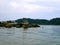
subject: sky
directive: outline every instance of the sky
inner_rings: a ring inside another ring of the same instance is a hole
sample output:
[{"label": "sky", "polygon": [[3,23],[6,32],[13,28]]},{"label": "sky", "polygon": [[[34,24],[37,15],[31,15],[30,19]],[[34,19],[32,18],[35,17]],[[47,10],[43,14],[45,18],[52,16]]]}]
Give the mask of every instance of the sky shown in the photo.
[{"label": "sky", "polygon": [[40,19],[49,19],[47,20],[54,18],[60,18],[60,0],[0,0],[0,21],[9,20],[14,20],[22,18],[27,18]]}]

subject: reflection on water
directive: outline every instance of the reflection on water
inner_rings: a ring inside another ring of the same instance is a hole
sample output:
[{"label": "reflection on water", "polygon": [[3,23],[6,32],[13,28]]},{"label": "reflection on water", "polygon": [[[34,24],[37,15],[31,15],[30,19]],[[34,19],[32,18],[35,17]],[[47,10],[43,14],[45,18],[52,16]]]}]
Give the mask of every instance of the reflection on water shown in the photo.
[{"label": "reflection on water", "polygon": [[[25,39],[26,39],[27,35],[26,35],[26,32],[23,32],[23,34],[22,34],[22,38],[23,39],[22,42],[23,44],[22,45],[24,45],[25,44]],[[25,30],[24,30],[25,31]]]},{"label": "reflection on water", "polygon": [[29,29],[27,28],[23,28],[24,31]]},{"label": "reflection on water", "polygon": [[51,26],[45,25],[41,25],[41,27],[35,28],[14,28],[16,27],[10,28],[4,28],[0,27],[0,45],[60,45],[60,26]]}]

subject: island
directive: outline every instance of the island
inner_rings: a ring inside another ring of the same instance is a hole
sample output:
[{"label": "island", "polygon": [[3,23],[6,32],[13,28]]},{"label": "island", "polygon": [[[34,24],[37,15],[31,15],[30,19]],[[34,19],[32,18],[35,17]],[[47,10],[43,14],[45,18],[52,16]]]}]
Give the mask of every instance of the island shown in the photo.
[{"label": "island", "polygon": [[43,19],[37,19],[25,18],[21,18],[23,19],[19,19],[11,21],[12,20],[8,21],[10,20],[6,21],[0,21],[0,27],[4,27],[9,28],[14,27],[19,28],[23,27],[21,28],[27,28],[36,27],[40,27],[40,25],[60,25],[60,18],[54,18],[49,20]]}]

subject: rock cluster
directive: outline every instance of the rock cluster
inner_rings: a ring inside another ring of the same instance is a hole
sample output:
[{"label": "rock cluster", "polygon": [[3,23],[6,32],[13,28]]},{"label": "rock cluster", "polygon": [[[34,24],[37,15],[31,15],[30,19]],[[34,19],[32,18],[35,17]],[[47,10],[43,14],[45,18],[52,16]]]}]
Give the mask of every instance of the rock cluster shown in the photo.
[{"label": "rock cluster", "polygon": [[26,20],[22,21],[19,25],[18,23],[9,21],[5,22],[0,22],[0,27],[4,27],[9,28],[14,27],[19,28],[23,27],[24,28],[35,27],[41,27],[39,25],[35,24],[28,24],[30,23]]}]

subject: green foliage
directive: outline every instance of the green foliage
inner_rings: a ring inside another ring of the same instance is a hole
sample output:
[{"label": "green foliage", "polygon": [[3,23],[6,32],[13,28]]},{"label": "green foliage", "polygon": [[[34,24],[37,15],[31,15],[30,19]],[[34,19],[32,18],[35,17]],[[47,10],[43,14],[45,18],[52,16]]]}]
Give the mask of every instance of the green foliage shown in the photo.
[{"label": "green foliage", "polygon": [[19,24],[24,20],[26,20],[30,23],[28,24],[35,24],[46,25],[60,25],[60,18],[55,18],[50,20],[42,19],[35,19],[25,18],[21,18],[23,19],[19,19],[15,21],[18,22]]},{"label": "green foliage", "polygon": [[50,24],[55,25],[60,25],[60,18],[55,18],[50,20]]}]

